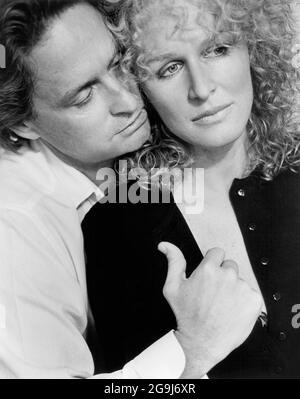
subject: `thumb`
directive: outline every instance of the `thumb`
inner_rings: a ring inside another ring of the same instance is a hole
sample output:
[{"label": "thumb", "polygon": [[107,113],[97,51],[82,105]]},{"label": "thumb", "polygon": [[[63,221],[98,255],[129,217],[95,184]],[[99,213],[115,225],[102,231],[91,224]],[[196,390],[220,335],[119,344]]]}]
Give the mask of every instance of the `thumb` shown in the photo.
[{"label": "thumb", "polygon": [[221,266],[224,270],[225,268],[229,269],[233,269],[236,273],[238,276],[239,274],[239,267],[237,263],[231,260],[227,260],[223,262]]},{"label": "thumb", "polygon": [[165,288],[173,290],[174,289],[176,290],[182,281],[182,280],[186,278],[186,273],[185,275],[186,267],[186,261],[180,249],[174,245],[166,242],[159,243],[158,250],[161,252],[167,257],[168,263],[168,273],[165,284]]}]

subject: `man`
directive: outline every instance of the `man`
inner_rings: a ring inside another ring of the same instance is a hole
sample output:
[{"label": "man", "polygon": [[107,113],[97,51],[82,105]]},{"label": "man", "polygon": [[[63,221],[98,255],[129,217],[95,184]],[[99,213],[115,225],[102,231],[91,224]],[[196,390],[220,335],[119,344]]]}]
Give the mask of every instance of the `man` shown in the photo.
[{"label": "man", "polygon": [[[83,242],[80,224],[91,207],[104,196],[95,183],[99,168],[112,165],[114,158],[138,148],[149,138],[149,127],[142,101],[134,85],[122,76],[117,64],[118,52],[112,34],[106,26],[105,9],[92,0],[0,0],[0,41],[6,48],[7,58],[6,69],[0,72],[0,131],[2,146],[6,148],[0,159],[1,192],[0,197],[0,318],[0,378],[88,378],[94,375],[94,364],[86,339],[88,320],[92,319],[89,310],[86,288]],[[175,248],[165,245],[160,248],[170,259],[170,271],[164,292],[173,309],[178,323],[177,331],[169,333],[110,377],[129,378],[156,378],[201,377],[215,364],[246,339],[252,329],[261,306],[261,298],[238,278],[233,264],[224,262],[223,252],[217,249],[210,251],[198,273],[188,280],[184,279],[184,263]],[[222,321],[224,317],[240,320],[239,326],[234,327],[226,344],[222,337]],[[211,276],[206,296],[199,301],[197,293],[204,273]],[[207,330],[216,329],[215,339],[208,341],[214,350],[209,352],[203,334],[198,333],[206,326]],[[99,246],[101,252],[101,236],[105,235],[105,226],[99,226]],[[214,306],[214,297],[224,306]]]}]

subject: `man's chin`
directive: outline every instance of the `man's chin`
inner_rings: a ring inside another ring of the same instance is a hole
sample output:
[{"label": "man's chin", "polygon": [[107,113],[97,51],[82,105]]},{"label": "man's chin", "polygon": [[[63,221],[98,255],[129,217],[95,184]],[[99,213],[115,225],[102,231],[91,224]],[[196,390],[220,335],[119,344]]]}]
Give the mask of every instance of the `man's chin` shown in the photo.
[{"label": "man's chin", "polygon": [[126,144],[127,150],[126,148],[126,153],[129,153],[137,151],[150,139],[150,126],[149,129],[144,127],[145,128],[141,129],[134,134],[131,138],[130,143],[129,142],[127,146]]}]

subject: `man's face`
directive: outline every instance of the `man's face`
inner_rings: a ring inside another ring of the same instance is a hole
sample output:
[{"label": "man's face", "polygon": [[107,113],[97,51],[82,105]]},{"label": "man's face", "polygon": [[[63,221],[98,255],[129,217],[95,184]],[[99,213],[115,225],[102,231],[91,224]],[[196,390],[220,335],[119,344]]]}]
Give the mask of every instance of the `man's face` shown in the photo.
[{"label": "man's face", "polygon": [[146,112],[138,91],[133,83],[125,83],[120,74],[114,66],[116,48],[111,34],[105,25],[101,14],[91,6],[83,4],[68,9],[58,18],[53,21],[41,42],[33,50],[30,57],[34,67],[36,80],[33,104],[37,117],[28,124],[53,151],[65,161],[80,169],[93,168],[105,161],[135,150],[142,146],[149,136],[150,130]]}]

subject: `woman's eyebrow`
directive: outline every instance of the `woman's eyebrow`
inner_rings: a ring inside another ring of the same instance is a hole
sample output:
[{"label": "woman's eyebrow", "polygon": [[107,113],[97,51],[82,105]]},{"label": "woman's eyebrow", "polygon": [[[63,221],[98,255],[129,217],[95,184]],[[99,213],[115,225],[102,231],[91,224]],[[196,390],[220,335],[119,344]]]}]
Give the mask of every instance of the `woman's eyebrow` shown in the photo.
[{"label": "woman's eyebrow", "polygon": [[[146,57],[146,61],[148,64],[158,62],[169,61],[167,60],[173,59],[179,57],[175,53],[169,52],[168,53],[164,53]],[[224,34],[221,32],[219,33],[214,33],[210,34],[205,38],[201,41],[199,39],[199,45],[202,49],[224,38]]]},{"label": "woman's eyebrow", "polygon": [[204,38],[200,44],[200,47],[203,48],[207,47],[208,46],[217,42],[221,38],[221,34],[219,33],[213,33]]},{"label": "woman's eyebrow", "polygon": [[178,57],[175,53],[165,53],[163,54],[159,54],[154,56],[150,56],[146,58],[146,62],[149,64],[152,63],[165,61]]},{"label": "woman's eyebrow", "polygon": [[[215,33],[216,32],[209,34],[206,38],[201,41],[199,39],[199,45],[201,49],[202,49],[215,43],[221,40],[227,39],[230,36],[224,32],[219,32]],[[169,61],[169,60],[178,58],[179,57],[175,53],[169,52],[168,53],[164,53],[146,57],[146,60],[147,64],[152,64],[150,63]]]}]

